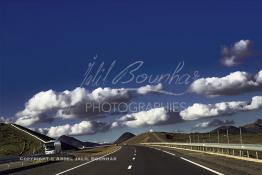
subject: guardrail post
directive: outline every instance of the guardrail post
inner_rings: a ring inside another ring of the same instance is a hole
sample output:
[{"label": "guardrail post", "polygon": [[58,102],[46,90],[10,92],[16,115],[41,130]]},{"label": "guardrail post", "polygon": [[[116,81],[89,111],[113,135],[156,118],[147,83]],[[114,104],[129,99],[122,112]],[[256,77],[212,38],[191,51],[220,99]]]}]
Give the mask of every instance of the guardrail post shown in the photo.
[{"label": "guardrail post", "polygon": [[241,150],[239,150],[239,155],[241,158]]},{"label": "guardrail post", "polygon": [[10,163],[8,163],[8,169],[10,169]]},{"label": "guardrail post", "polygon": [[259,159],[257,150],[256,153],[256,159]]},{"label": "guardrail post", "polygon": [[224,152],[222,147],[222,149],[222,155]]},{"label": "guardrail post", "polygon": [[247,156],[249,159],[249,151],[247,149]]},{"label": "guardrail post", "polygon": [[234,148],[233,150],[233,157],[234,155]]}]

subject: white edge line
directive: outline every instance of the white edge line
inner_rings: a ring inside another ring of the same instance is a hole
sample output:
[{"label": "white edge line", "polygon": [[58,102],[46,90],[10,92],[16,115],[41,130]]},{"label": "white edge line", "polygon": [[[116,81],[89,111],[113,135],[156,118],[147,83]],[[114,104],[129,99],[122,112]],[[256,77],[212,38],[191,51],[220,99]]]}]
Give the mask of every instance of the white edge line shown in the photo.
[{"label": "white edge line", "polygon": [[171,153],[167,151],[162,150],[158,148],[152,148],[157,150],[160,151],[161,151],[168,154],[175,156],[175,154],[173,153]]},{"label": "white edge line", "polygon": [[128,168],[128,170],[132,168],[132,165],[129,165]]},{"label": "white edge line", "polygon": [[24,132],[32,136],[45,143],[47,142],[34,135],[16,126],[12,124],[10,125],[14,127],[15,127],[15,128]]},{"label": "white edge line", "polygon": [[173,153],[171,153],[167,151],[161,150],[162,151],[168,154],[175,156],[175,154]]},{"label": "white edge line", "polygon": [[55,175],[59,175],[70,171],[85,165],[95,161],[102,158],[112,154],[120,150],[121,148],[120,146],[120,148],[110,153],[100,157],[92,160],[79,165],[74,167],[61,172],[55,174]]},{"label": "white edge line", "polygon": [[[194,162],[183,157],[179,157],[182,159],[193,164],[205,169],[219,175],[225,175],[221,173],[209,168],[202,165]],[[167,151],[162,150],[158,148],[153,148],[152,146],[152,148],[157,150],[160,151],[164,152],[171,155],[175,156],[176,155]]]},{"label": "white edge line", "polygon": [[218,175],[225,175],[221,173],[209,168],[202,165],[194,162],[185,158],[181,157],[180,158],[182,159],[193,164],[198,166],[202,168],[212,172]]}]

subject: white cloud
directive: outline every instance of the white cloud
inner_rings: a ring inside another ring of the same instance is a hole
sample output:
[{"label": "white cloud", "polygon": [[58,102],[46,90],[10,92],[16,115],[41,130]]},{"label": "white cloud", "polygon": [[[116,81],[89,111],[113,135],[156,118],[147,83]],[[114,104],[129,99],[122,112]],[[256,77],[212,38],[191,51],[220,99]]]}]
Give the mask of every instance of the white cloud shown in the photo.
[{"label": "white cloud", "polygon": [[162,108],[157,108],[151,109],[147,111],[142,111],[135,113],[128,114],[122,117],[118,120],[118,123],[113,123],[114,126],[119,126],[117,125],[124,126],[132,127],[134,128],[149,125],[155,125],[166,121],[169,120],[170,116],[169,117],[168,112],[165,108],[161,107]]},{"label": "white cloud", "polygon": [[209,122],[201,122],[203,123],[199,123],[195,125],[195,128],[207,128],[209,124]]},{"label": "white cloud", "polygon": [[196,103],[191,106],[188,107],[184,110],[180,112],[182,119],[187,120],[195,120],[201,118],[208,117],[212,117],[224,115],[230,115],[234,114],[238,112],[245,111],[253,110],[262,108],[262,96],[256,96],[252,98],[250,102],[246,101],[238,101],[226,102],[222,102],[214,104],[204,104]]},{"label": "white cloud", "polygon": [[143,86],[137,89],[137,91],[139,94],[143,94],[143,95],[153,92],[157,92],[163,89],[163,87],[161,83],[157,84],[159,85],[152,86],[154,85],[149,85]]},{"label": "white cloud", "polygon": [[[110,124],[102,122],[94,121],[83,121],[79,123],[77,123],[72,125],[68,124],[57,126],[53,126],[49,128],[41,128],[41,130],[38,129],[41,133],[46,132],[48,136],[56,138],[61,136],[64,135],[87,135],[94,134],[98,132],[102,132],[106,131],[110,128]],[[41,131],[42,129],[42,132]]]},{"label": "white cloud", "polygon": [[230,125],[236,123],[232,120],[223,120],[215,119],[213,120],[199,123],[195,125],[195,128],[206,128],[219,126],[226,125]]},{"label": "white cloud", "polygon": [[235,43],[230,47],[223,47],[222,50],[222,54],[221,63],[224,65],[229,67],[234,66],[240,64],[243,59],[247,57],[252,55],[251,46],[251,41],[249,40],[241,40]]},{"label": "white cloud", "polygon": [[250,103],[247,105],[246,105],[244,109],[247,110],[253,110],[262,108],[262,96],[255,96],[253,97],[252,98],[251,103]]},{"label": "white cloud", "polygon": [[234,95],[241,94],[246,92],[255,91],[261,91],[262,89],[262,70],[260,70],[256,75],[252,75],[246,72],[241,72],[239,71],[231,73],[228,75],[224,77],[215,77],[201,78],[196,80],[190,85],[189,90],[191,92],[209,97],[214,97],[224,95]]},{"label": "white cloud", "polygon": [[[78,87],[71,91],[65,90],[67,91],[60,92],[52,91],[54,90],[43,91],[36,94],[25,104],[25,110],[21,111],[16,114],[17,118],[16,123],[25,126],[29,126],[35,123],[40,122],[50,122],[57,118],[86,118],[90,119],[101,116],[105,112],[97,108],[97,104],[99,108],[105,104],[118,104],[122,102],[126,102],[140,94],[145,95],[161,88],[163,88],[161,84],[154,86],[146,86],[133,90],[121,88],[120,89],[104,88],[99,87],[91,92],[89,92],[84,88]],[[93,107],[96,106],[96,108]]]}]

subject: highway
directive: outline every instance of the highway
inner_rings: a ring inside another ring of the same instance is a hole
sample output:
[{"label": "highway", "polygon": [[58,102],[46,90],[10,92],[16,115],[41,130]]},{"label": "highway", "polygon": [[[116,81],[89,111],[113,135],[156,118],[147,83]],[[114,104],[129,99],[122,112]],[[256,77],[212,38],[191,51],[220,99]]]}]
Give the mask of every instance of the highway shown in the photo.
[{"label": "highway", "polygon": [[[103,175],[107,174],[118,175],[158,175],[162,174],[169,175],[182,175],[192,175],[190,174],[199,175],[207,175],[222,174],[220,173],[191,161],[185,158],[177,156],[177,155],[152,148],[140,146],[123,146],[122,148],[109,155],[105,155],[104,157],[99,160],[85,161],[66,161],[47,164],[46,165],[32,168],[13,173],[13,174],[20,175],[24,174],[25,175],[67,175],[82,175],[86,174],[91,175]],[[113,160],[106,160],[110,158]]]}]

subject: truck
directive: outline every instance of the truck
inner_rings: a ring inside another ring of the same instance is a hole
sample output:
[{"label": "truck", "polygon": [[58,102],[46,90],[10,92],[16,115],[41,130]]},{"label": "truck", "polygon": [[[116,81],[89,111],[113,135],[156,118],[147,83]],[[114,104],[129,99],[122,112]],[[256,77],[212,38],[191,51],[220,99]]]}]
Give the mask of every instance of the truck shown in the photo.
[{"label": "truck", "polygon": [[62,151],[61,146],[61,142],[59,141],[55,141],[54,140],[44,143],[44,146],[45,154],[60,154]]}]

